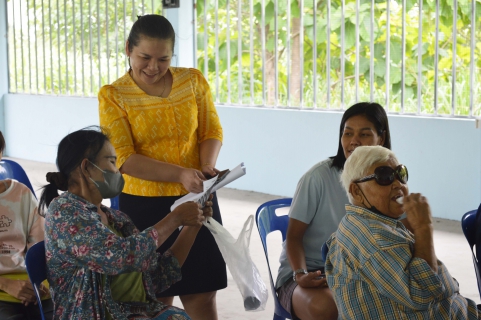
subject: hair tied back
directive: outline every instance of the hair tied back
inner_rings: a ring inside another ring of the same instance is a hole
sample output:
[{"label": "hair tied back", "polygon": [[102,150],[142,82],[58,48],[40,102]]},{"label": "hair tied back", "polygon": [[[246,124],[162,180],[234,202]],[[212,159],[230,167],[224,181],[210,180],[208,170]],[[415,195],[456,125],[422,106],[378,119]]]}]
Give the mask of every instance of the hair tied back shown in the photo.
[{"label": "hair tied back", "polygon": [[57,187],[59,190],[63,191],[67,191],[68,187],[68,179],[66,175],[60,172],[48,172],[46,176],[46,180],[50,183]]}]

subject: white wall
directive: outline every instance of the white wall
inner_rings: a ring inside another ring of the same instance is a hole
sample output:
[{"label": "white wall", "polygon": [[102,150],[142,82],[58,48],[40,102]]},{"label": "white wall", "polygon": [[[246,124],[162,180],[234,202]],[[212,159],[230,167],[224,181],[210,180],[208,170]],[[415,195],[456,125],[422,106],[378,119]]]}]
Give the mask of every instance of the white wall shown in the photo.
[{"label": "white wall", "polygon": [[55,163],[57,145],[64,136],[71,132],[90,125],[98,125],[98,100],[94,98],[81,98],[20,94],[8,94],[4,96],[5,102],[5,129],[4,133],[7,147],[5,154],[9,156],[44,162]]},{"label": "white wall", "polygon": [[[230,167],[244,160],[249,174],[231,185],[236,188],[287,196],[292,196],[299,179],[311,166],[337,152],[339,126],[342,114],[335,112],[326,112],[230,107],[218,107],[225,134],[224,144],[218,164],[219,169]],[[408,167],[410,175],[409,184],[411,192],[420,192],[427,196],[432,206],[434,216],[444,218],[459,220],[465,212],[477,208],[481,200],[481,129],[475,129],[475,120],[415,117],[391,115],[389,118],[393,150],[400,161]]]},{"label": "white wall", "polygon": [[174,8],[164,9],[165,17],[171,22],[176,34],[176,40],[174,50],[175,57],[172,61],[172,66],[190,67],[194,67],[194,23],[194,6],[193,1],[180,1],[180,5],[179,8]]},{"label": "white wall", "polygon": [[[224,131],[224,141],[217,167],[221,169],[231,168],[243,161],[247,167],[247,175],[229,186],[236,188],[285,196],[292,196],[299,178],[315,163],[335,154],[337,150],[339,124],[342,114],[338,112],[326,112],[217,106]],[[462,214],[477,207],[481,201],[481,129],[476,129],[474,120],[413,117],[391,115],[389,119],[391,128],[393,149],[401,162],[408,166],[410,177],[409,184],[411,192],[421,192],[427,196],[432,206],[434,216],[456,220],[460,220]],[[61,138],[70,132],[86,126],[98,124],[97,98],[78,98],[7,94],[5,101],[5,132],[9,156],[45,162],[55,162],[56,147]]]}]

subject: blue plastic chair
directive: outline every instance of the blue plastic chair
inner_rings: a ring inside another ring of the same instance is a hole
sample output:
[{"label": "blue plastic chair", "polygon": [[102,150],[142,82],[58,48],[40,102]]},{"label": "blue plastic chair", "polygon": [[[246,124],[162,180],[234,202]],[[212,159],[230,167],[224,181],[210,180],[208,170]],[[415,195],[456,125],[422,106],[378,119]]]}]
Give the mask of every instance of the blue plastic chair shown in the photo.
[{"label": "blue plastic chair", "polygon": [[46,262],[45,253],[45,249],[44,240],[35,244],[27,251],[26,258],[26,267],[28,275],[34,289],[39,307],[42,320],[45,320],[41,299],[39,292],[40,285],[47,277]]},{"label": "blue plastic chair", "polygon": [[481,214],[481,204],[478,210],[473,210],[468,212],[463,216],[461,221],[462,229],[470,247],[471,248],[474,267],[476,275],[479,293],[481,298],[481,276],[480,272],[481,268],[481,265],[477,258],[475,252],[474,254],[473,248],[476,243],[476,219],[478,214]]},{"label": "blue plastic chair", "polygon": [[272,295],[274,299],[275,307],[273,320],[292,319],[291,315],[280,304],[276,292],[275,285],[273,281],[272,275],[269,262],[266,239],[268,234],[274,231],[281,231],[283,241],[285,241],[289,217],[286,215],[279,216],[275,214],[276,209],[290,206],[293,198],[286,198],[284,199],[280,199],[267,202],[263,204],[257,209],[256,216],[256,223],[264,249],[269,272]]},{"label": "blue plastic chair", "polygon": [[324,261],[325,263],[329,249],[328,244],[327,246],[327,242],[325,242],[322,247],[321,250],[321,254]]},{"label": "blue plastic chair", "polygon": [[119,196],[118,196],[114,198],[112,198],[110,199],[111,203],[110,207],[113,209],[118,210],[119,210]]},{"label": "blue plastic chair", "polygon": [[35,192],[29,180],[29,179],[24,170],[18,163],[12,160],[4,159],[0,163],[0,180],[9,179],[14,179],[22,183],[28,187],[32,192],[36,198]]}]

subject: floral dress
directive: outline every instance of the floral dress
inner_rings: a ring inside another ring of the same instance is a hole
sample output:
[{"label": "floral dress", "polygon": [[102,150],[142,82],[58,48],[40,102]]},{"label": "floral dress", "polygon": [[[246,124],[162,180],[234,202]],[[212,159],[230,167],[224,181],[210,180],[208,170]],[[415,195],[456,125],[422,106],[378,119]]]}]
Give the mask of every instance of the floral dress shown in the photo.
[{"label": "floral dress", "polygon": [[[163,305],[155,299],[155,293],[163,291],[181,279],[180,267],[176,258],[168,251],[161,256],[156,252],[158,236],[157,232],[152,226],[140,233],[124,213],[106,207],[102,207],[108,218],[109,223],[124,236],[118,236],[102,223],[96,206],[82,198],[69,192],[65,192],[50,203],[45,219],[45,242],[47,265],[47,276],[54,305],[54,319],[105,319],[108,315],[114,319],[190,319],[183,310]],[[143,286],[147,297],[146,302],[117,302],[113,300],[110,283],[113,276],[131,272],[142,272]]]}]

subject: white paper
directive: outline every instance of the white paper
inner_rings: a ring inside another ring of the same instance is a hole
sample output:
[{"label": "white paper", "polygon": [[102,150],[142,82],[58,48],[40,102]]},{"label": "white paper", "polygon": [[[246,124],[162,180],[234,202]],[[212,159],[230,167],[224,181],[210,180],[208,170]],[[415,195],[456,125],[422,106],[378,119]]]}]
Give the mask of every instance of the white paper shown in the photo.
[{"label": "white paper", "polygon": [[216,176],[208,180],[203,181],[203,192],[209,191],[208,190],[217,180],[218,176]]},{"label": "white paper", "polygon": [[[190,201],[196,201],[200,199],[209,189],[215,182],[217,179],[217,175],[216,177],[203,181],[203,189],[204,191],[200,193],[190,193],[181,198],[177,200],[171,208],[172,212],[176,207],[182,203],[184,203]],[[183,201],[177,204],[177,202],[181,200]]]},{"label": "white paper", "polygon": [[[213,178],[205,181],[204,182],[204,191],[200,193],[190,193],[179,199],[175,201],[171,208],[171,212],[178,206],[183,203],[190,201],[196,201],[200,199],[209,189],[213,185],[217,179],[217,176]],[[229,172],[225,177],[218,185],[214,186],[210,192],[211,193],[217,190],[246,174],[246,169],[243,162]],[[206,184],[208,186],[206,189]]]},{"label": "white paper", "polygon": [[246,169],[243,162],[236,167],[230,171],[224,179],[217,185],[212,189],[211,193],[223,187],[233,181],[237,179],[246,174]]}]

